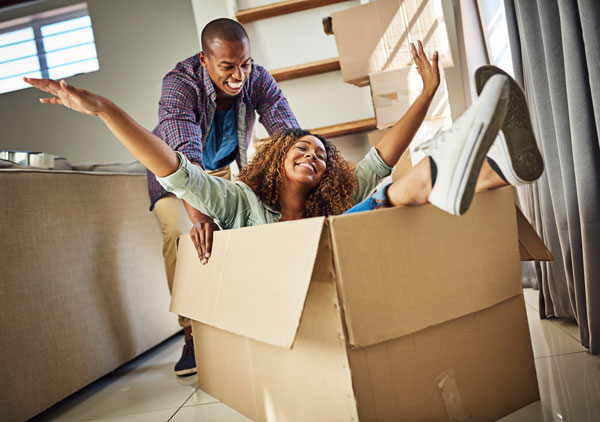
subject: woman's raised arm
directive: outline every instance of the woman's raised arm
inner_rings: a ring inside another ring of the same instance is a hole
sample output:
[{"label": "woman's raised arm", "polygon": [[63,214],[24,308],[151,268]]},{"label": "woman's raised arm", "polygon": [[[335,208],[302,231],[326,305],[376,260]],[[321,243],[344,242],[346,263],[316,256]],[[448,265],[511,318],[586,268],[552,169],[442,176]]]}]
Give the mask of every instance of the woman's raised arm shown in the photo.
[{"label": "woman's raised arm", "polygon": [[39,99],[42,104],[57,104],[84,114],[98,116],[131,153],[145,166],[157,176],[164,177],[176,171],[179,165],[179,160],[176,154],[167,144],[140,125],[123,110],[110,100],[106,98],[83,89],[79,89],[69,85],[63,80],[59,82],[48,79],[25,78],[23,80],[38,89],[53,95],[53,97]]},{"label": "woman's raised arm", "polygon": [[440,78],[438,64],[438,53],[434,51],[431,62],[430,62],[426,55],[421,41],[418,41],[418,47],[411,43],[411,53],[417,66],[417,70],[423,81],[423,91],[398,122],[393,127],[388,130],[378,143],[376,148],[384,162],[390,166],[394,166],[397,162],[402,154],[408,147],[425,118],[429,107],[438,88],[440,83]]}]

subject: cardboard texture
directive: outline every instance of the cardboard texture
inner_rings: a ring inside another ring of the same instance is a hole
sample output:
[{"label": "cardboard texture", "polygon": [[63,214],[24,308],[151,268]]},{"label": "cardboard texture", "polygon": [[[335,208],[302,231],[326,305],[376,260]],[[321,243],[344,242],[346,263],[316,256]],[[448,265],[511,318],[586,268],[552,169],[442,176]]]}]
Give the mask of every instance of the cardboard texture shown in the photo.
[{"label": "cardboard texture", "polygon": [[517,206],[517,219],[519,239],[519,246],[521,261],[552,261],[555,259],[549,250],[548,250],[540,237],[519,208]]},{"label": "cardboard texture", "polygon": [[[422,80],[414,65],[404,68],[370,74],[369,79],[371,92],[377,125],[377,129],[384,129],[392,126],[398,121],[421,94],[423,85]],[[451,111],[448,99],[448,93],[443,68],[440,66],[440,83],[424,120],[442,120],[446,118],[451,118]]]},{"label": "cardboard texture", "polygon": [[437,0],[422,1],[418,0],[379,0],[331,14],[332,27],[336,42],[343,80],[349,83],[361,86],[368,84],[368,74],[406,67],[413,64],[408,44],[422,39],[426,52],[438,51],[440,55],[440,63],[444,66],[454,66],[448,39],[441,1]]},{"label": "cardboard texture", "polygon": [[[211,264],[204,267],[203,276],[196,285],[182,285],[173,295],[188,297],[198,297],[198,302],[174,301],[170,302],[181,304],[177,311],[171,311],[222,329],[247,336],[277,346],[291,348],[301,316],[323,225],[324,217],[292,222],[285,227],[285,234],[291,238],[303,239],[272,251],[267,266],[275,265],[279,262],[286,262],[291,255],[296,261],[310,264],[295,268],[292,275],[274,271],[265,271],[264,267],[253,265],[254,260],[245,252],[257,241],[256,229],[251,227],[238,230],[219,231],[212,250]],[[190,273],[195,271],[197,256],[195,249],[181,248],[178,257],[177,272]],[[261,244],[276,245],[282,241],[281,225],[264,225],[260,231]],[[248,280],[261,280],[260,289]],[[198,287],[203,294],[197,296]],[[235,236],[235,240],[231,242],[231,236]]]},{"label": "cardboard texture", "polygon": [[[330,220],[330,225],[335,253],[336,277],[346,320],[350,344],[359,347],[368,346],[399,337],[484,309],[519,294],[521,290],[519,257],[517,248],[515,211],[512,201],[504,201],[503,195],[488,195],[487,200],[480,203],[476,213],[468,213],[460,218],[454,218],[432,206],[406,208],[401,218],[393,208],[380,211],[376,218],[365,219],[365,215],[355,214]],[[484,223],[479,214],[493,215],[493,226],[505,228],[498,231]],[[502,282],[485,284],[481,281],[495,277],[502,278]],[[449,269],[461,276],[449,282]],[[391,246],[397,243],[399,238],[405,247]],[[497,252],[502,245],[506,248],[501,253]],[[469,251],[469,259],[465,259],[465,251]],[[360,238],[362,242],[355,242],[353,238]],[[507,197],[513,193],[506,189]],[[367,233],[378,233],[376,237]],[[367,287],[364,280],[370,280]],[[378,265],[367,265],[372,262]]]},{"label": "cardboard texture", "polygon": [[300,220],[215,233],[212,260],[202,267],[188,235],[181,238],[171,311],[192,318],[199,387],[255,421],[453,420],[460,421],[495,420],[540,398],[521,287],[515,210],[511,188],[477,194],[470,210],[464,217],[453,217],[431,206],[395,208],[335,217]]}]

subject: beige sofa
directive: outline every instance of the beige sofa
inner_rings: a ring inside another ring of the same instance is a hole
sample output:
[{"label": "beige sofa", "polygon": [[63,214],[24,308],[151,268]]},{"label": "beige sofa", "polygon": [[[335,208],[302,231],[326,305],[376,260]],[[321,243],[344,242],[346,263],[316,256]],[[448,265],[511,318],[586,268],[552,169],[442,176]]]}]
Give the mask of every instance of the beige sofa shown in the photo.
[{"label": "beige sofa", "polygon": [[0,169],[0,421],[26,420],[161,342],[179,330],[176,317],[169,313],[169,296],[162,259],[160,226],[154,214],[149,211],[145,175],[94,172],[18,169]]}]

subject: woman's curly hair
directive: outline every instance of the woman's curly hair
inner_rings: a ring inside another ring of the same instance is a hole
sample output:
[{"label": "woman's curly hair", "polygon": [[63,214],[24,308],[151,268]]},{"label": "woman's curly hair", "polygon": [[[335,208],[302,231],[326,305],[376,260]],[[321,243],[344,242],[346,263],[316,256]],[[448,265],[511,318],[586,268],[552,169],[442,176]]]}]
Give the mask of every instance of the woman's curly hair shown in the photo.
[{"label": "woman's curly hair", "polygon": [[279,198],[284,172],[284,161],[288,152],[298,139],[307,135],[316,136],[323,144],[326,151],[326,170],[319,184],[311,192],[305,204],[304,217],[326,216],[340,214],[346,211],[354,205],[353,194],[357,184],[354,173],[355,165],[345,160],[335,146],[322,137],[301,129],[288,129],[276,138],[269,140],[259,148],[252,161],[241,170],[238,179],[246,184],[268,205],[276,210],[280,210]]}]

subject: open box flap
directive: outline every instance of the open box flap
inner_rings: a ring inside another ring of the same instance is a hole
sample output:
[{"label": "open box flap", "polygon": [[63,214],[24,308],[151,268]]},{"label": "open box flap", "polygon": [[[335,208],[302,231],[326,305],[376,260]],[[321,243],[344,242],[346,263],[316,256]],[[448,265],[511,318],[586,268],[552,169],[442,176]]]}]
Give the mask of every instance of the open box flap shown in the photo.
[{"label": "open box flap", "polygon": [[215,232],[212,255],[208,264],[204,266],[200,264],[197,254],[189,235],[182,236],[179,243],[177,265],[171,302],[171,312],[175,313],[212,326],[276,346],[291,348],[298,328],[312,274],[321,235],[326,218],[320,217],[295,221]]},{"label": "open box flap", "polygon": [[521,293],[521,282],[514,201],[512,190],[507,188],[478,194],[466,215],[459,217],[452,216],[430,205],[416,207],[394,208],[330,218],[330,223],[336,275],[350,343],[357,347],[363,347],[406,335],[492,306]]},{"label": "open box flap", "polygon": [[553,261],[554,257],[545,245],[540,237],[519,208],[517,206],[517,220],[519,240],[520,257],[521,261]]}]

